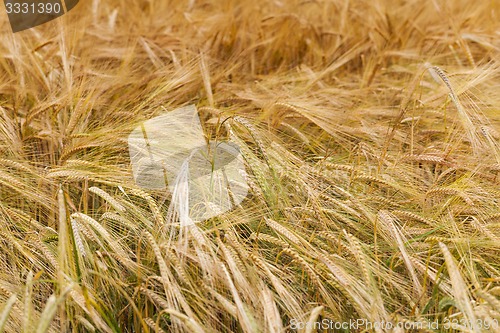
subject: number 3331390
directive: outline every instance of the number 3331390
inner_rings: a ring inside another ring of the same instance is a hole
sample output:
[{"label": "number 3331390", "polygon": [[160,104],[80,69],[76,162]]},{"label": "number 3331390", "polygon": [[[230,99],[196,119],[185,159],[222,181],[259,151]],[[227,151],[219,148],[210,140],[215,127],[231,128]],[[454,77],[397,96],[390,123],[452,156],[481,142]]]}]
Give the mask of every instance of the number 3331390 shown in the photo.
[{"label": "number 3331390", "polygon": [[7,14],[15,13],[13,14],[57,14],[61,13],[63,9],[59,3],[45,3],[41,2],[35,3],[28,3],[17,2],[13,3],[5,3]]}]

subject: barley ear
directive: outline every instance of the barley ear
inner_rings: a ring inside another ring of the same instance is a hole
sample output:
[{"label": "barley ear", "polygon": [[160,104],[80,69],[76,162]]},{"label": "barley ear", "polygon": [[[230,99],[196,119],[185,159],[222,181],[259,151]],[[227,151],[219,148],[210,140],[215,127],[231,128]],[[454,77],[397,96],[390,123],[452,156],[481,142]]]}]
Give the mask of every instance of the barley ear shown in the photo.
[{"label": "barley ear", "polygon": [[4,307],[2,312],[0,316],[0,333],[4,332],[5,325],[12,309],[17,300],[17,296],[18,295],[14,294],[8,300]]}]

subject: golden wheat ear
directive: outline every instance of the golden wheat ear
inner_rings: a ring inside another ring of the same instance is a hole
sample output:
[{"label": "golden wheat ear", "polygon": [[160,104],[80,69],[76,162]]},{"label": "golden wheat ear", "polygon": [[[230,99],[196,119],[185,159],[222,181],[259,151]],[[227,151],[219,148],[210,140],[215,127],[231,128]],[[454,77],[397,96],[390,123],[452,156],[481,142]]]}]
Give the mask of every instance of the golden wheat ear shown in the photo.
[{"label": "golden wheat ear", "polygon": [[63,15],[73,8],[78,4],[79,0],[45,0],[41,1],[37,0],[4,0],[5,7],[13,32],[19,32],[43,24]]}]

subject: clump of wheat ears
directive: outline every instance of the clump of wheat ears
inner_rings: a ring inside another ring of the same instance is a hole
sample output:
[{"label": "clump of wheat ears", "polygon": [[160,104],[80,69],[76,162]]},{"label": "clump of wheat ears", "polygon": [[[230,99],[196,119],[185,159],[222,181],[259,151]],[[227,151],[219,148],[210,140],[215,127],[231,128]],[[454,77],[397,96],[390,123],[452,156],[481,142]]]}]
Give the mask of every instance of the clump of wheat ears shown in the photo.
[{"label": "clump of wheat ears", "polygon": [[[0,332],[290,332],[292,321],[312,324],[305,331],[314,332],[313,323],[326,319],[338,322],[361,318],[374,322],[430,322],[460,319],[454,331],[478,332],[500,320],[500,246],[499,182],[500,83],[499,4],[494,1],[339,1],[136,1],[83,1],[68,14],[42,26],[12,35],[6,17],[2,18],[3,37],[0,42],[0,289]],[[125,138],[139,123],[173,109],[196,103],[208,140],[233,140],[241,149],[250,195],[233,210],[196,224],[188,223],[186,191],[144,190],[134,183]]]}]

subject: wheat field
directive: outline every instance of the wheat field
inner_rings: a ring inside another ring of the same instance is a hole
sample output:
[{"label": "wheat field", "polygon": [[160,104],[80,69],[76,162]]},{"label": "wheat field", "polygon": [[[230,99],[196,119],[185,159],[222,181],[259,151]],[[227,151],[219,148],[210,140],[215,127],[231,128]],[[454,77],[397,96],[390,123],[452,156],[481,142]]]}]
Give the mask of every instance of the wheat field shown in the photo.
[{"label": "wheat field", "polygon": [[[335,0],[165,1],[82,0],[71,12],[44,25],[13,34],[2,8],[0,59],[0,332],[447,332],[500,332],[500,1]],[[191,103],[197,106],[207,138],[237,141],[245,163],[249,194],[236,208],[186,228],[169,210],[170,191],[143,189],[134,180],[126,138],[139,123]]]}]

